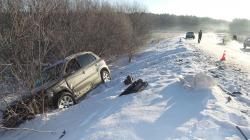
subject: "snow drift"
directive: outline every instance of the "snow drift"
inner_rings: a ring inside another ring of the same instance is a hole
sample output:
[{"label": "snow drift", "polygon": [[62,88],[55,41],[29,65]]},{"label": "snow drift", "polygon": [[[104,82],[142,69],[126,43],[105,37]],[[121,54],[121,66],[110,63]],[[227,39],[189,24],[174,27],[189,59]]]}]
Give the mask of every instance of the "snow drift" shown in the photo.
[{"label": "snow drift", "polygon": [[215,81],[211,78],[213,77],[206,75],[208,74],[202,73],[197,73],[199,74],[192,75],[180,76],[180,79],[181,85],[182,83],[185,88],[194,89],[209,89],[214,86],[215,86]]}]

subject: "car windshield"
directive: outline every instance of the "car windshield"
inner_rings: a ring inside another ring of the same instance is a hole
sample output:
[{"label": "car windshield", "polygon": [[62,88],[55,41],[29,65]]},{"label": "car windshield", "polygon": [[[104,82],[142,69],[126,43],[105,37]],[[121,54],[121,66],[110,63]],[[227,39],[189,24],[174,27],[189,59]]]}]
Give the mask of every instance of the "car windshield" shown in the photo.
[{"label": "car windshield", "polygon": [[191,32],[187,32],[187,35],[193,35],[195,33]]},{"label": "car windshield", "polygon": [[60,64],[57,64],[44,70],[41,74],[40,78],[36,81],[36,87],[48,82],[51,81],[55,80],[59,78],[62,72],[63,67],[63,63],[58,63]]}]

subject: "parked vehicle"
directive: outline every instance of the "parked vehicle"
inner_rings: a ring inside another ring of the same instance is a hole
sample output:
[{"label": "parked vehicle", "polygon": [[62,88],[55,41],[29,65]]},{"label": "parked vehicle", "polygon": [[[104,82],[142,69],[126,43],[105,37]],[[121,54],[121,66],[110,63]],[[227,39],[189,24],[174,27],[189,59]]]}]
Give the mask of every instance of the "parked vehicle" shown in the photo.
[{"label": "parked vehicle", "polygon": [[186,39],[195,39],[195,35],[194,32],[187,32],[186,35]]},{"label": "parked vehicle", "polygon": [[250,37],[248,38],[244,41],[243,47],[244,45],[244,49],[246,49],[246,47],[250,46]]}]

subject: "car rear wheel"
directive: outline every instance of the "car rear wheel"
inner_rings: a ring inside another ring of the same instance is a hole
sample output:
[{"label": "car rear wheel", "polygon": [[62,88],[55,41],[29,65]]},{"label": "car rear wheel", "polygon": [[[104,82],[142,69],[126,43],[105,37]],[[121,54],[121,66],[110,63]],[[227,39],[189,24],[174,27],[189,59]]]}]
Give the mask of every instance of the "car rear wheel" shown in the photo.
[{"label": "car rear wheel", "polygon": [[102,82],[105,83],[110,81],[111,79],[110,73],[106,70],[102,70],[101,73]]},{"label": "car rear wheel", "polygon": [[70,93],[64,92],[66,93],[62,93],[62,94],[58,100],[57,103],[57,108],[61,109],[66,108],[67,108],[74,105],[76,103],[74,98]]}]

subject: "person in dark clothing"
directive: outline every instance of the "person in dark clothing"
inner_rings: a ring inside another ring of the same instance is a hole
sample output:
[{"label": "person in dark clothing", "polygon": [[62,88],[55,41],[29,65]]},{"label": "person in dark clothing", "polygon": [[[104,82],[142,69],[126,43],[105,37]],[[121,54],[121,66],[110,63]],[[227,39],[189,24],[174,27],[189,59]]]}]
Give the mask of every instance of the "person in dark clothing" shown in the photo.
[{"label": "person in dark clothing", "polygon": [[200,43],[202,38],[202,30],[200,30],[198,36],[198,43]]},{"label": "person in dark clothing", "polygon": [[233,36],[233,40],[236,40],[237,42],[237,35],[234,34]]}]

